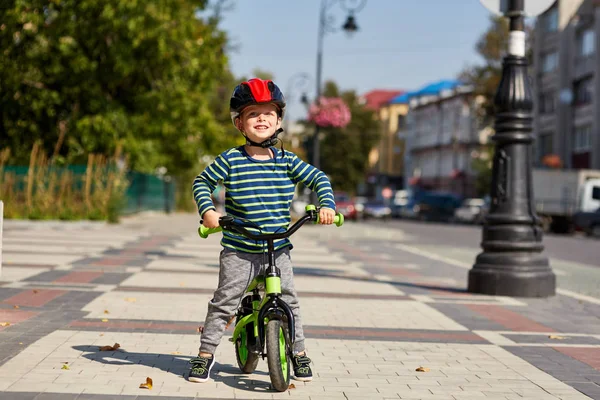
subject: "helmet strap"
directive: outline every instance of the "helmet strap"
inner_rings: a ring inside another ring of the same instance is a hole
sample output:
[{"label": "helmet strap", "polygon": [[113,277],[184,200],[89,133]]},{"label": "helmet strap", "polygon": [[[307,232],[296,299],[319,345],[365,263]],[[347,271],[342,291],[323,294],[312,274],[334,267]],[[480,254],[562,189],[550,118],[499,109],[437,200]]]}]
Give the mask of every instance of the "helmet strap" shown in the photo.
[{"label": "helmet strap", "polygon": [[246,143],[251,146],[266,148],[272,147],[273,146],[280,140],[278,136],[283,130],[282,128],[278,128],[272,136],[262,142],[258,143],[253,141],[246,136],[242,131],[242,133],[246,139]]}]

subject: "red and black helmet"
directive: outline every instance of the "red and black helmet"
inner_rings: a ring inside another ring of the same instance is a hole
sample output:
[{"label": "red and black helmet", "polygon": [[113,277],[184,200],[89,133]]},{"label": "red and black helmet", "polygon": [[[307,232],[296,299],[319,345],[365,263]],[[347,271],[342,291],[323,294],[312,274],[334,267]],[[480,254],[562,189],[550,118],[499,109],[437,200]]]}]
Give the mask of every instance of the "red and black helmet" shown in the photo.
[{"label": "red and black helmet", "polygon": [[278,86],[270,80],[265,80],[254,78],[239,84],[234,90],[230,102],[230,112],[232,121],[235,126],[235,119],[238,118],[243,109],[251,105],[260,104],[265,104],[269,103],[277,105],[280,110],[279,115],[283,119],[286,104],[284,96]]}]

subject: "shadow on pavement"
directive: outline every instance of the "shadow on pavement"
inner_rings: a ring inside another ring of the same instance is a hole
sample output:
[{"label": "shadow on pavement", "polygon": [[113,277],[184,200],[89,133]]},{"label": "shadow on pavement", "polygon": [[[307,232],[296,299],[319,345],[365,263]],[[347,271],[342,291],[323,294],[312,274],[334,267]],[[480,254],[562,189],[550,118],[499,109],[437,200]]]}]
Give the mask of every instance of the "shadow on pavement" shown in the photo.
[{"label": "shadow on pavement", "polygon": [[[186,378],[186,383],[189,384],[201,385],[203,384],[187,382],[187,377],[189,370],[189,362],[194,356],[152,353],[141,353],[131,352],[121,349],[114,351],[99,351],[99,346],[82,345],[72,347],[72,349],[83,352],[82,356],[86,359],[108,365],[122,366],[133,365],[142,365],[159,369],[165,372],[171,373],[177,376]],[[211,377],[214,382],[220,382],[232,388],[256,393],[267,392],[277,392],[272,390],[267,371],[257,370],[252,375],[264,376],[266,380],[257,380],[250,378],[250,376],[241,372],[238,367],[228,364],[222,364],[217,361],[211,371]],[[265,362],[262,367],[267,368]],[[144,379],[140,379],[141,384]]]}]

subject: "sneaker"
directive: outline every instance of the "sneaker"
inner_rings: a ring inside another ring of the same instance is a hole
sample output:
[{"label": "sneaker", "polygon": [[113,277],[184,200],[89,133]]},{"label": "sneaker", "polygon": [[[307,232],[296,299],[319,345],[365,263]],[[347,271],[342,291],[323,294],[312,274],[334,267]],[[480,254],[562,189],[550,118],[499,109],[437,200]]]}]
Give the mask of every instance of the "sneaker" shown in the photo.
[{"label": "sneaker", "polygon": [[192,382],[201,383],[208,381],[210,372],[215,362],[214,354],[212,358],[203,357],[199,356],[189,361],[192,365],[189,374],[188,380]]},{"label": "sneaker", "polygon": [[305,355],[294,355],[293,360],[294,378],[299,381],[311,381],[313,377],[312,372],[310,365],[311,360]]}]

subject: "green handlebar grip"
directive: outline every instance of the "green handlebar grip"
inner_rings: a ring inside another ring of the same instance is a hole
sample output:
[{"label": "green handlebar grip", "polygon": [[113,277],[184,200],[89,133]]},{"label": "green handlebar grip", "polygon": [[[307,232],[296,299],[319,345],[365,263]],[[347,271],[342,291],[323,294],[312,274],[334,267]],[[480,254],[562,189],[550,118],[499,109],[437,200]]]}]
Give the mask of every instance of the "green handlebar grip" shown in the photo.
[{"label": "green handlebar grip", "polygon": [[[343,214],[339,213],[338,212],[334,218],[334,224],[338,227],[342,226],[344,222],[344,218]],[[319,217],[317,217],[317,220],[316,222],[318,225],[319,221]]]},{"label": "green handlebar grip", "polygon": [[199,225],[198,232],[199,236],[205,239],[211,234],[223,231],[221,227],[212,228],[208,228],[203,225]]}]

